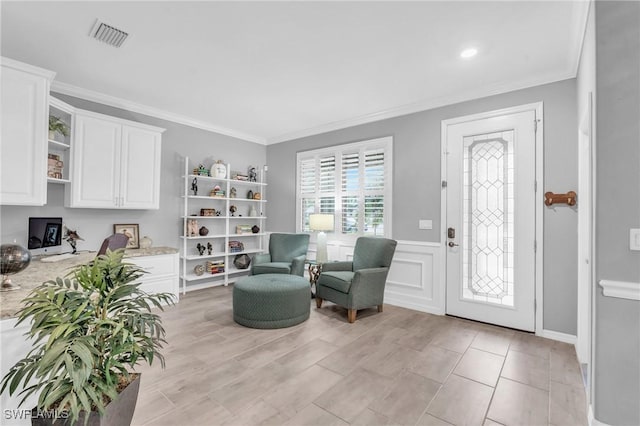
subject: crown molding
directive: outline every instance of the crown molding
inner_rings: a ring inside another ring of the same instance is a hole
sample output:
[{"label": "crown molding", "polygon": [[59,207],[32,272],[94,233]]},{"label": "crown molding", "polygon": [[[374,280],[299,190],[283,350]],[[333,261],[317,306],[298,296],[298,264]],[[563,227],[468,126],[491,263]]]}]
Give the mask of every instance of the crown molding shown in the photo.
[{"label": "crown molding", "polygon": [[22,62],[6,57],[0,57],[0,64],[5,67],[12,68],[17,70],[35,75],[47,79],[51,83],[55,77],[56,72],[32,65]]},{"label": "crown molding", "polygon": [[585,0],[573,3],[573,7],[577,8],[577,12],[573,16],[573,24],[577,30],[572,32],[572,40],[570,43],[573,47],[572,51],[577,53],[572,65],[575,73],[577,75],[579,68],[585,41],[589,18],[589,13],[592,6],[593,0]]},{"label": "crown molding", "polygon": [[421,101],[345,120],[338,121],[281,135],[273,138],[267,138],[266,144],[269,145],[315,135],[382,120],[401,116],[473,100],[552,83],[576,77],[574,69],[564,72],[556,73],[550,76],[540,77],[509,84],[497,84],[480,88],[472,91],[468,91],[463,94],[450,95]]},{"label": "crown molding", "polygon": [[119,108],[188,126],[220,134],[263,145],[267,144],[265,138],[250,134],[245,133],[181,115],[159,109],[127,100],[88,89],[81,88],[64,82],[54,81],[52,84],[51,90],[55,92],[114,107]]}]

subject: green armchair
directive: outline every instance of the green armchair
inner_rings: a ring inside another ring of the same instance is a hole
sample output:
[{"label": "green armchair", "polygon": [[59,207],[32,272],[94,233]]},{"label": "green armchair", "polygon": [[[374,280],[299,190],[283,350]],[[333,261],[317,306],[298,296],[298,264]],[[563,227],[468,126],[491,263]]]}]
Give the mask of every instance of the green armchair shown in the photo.
[{"label": "green armchair", "polygon": [[354,250],[353,261],[331,262],[322,264],[322,271],[316,283],[316,308],[321,308],[324,299],[348,308],[348,320],[351,324],[356,320],[357,310],[374,306],[378,307],[378,312],[382,312],[383,308],[384,288],[397,243],[395,240],[370,237],[359,237],[356,242]]},{"label": "green armchair", "polygon": [[269,253],[256,255],[253,260],[251,270],[251,275],[266,274],[287,274],[303,276],[304,272],[304,266],[309,243],[309,234],[296,234],[274,233],[270,235],[269,246]]}]

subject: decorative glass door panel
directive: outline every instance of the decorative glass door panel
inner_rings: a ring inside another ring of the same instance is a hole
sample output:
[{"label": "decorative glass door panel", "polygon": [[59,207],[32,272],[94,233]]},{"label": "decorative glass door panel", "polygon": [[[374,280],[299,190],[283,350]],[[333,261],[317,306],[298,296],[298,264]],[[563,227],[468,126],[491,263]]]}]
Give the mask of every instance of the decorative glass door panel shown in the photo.
[{"label": "decorative glass door panel", "polygon": [[503,132],[465,137],[463,144],[463,177],[462,181],[463,207],[463,217],[461,241],[463,265],[462,269],[461,294],[464,299],[513,307],[514,301],[513,268],[514,264],[513,240],[514,228],[514,162],[513,130]]},{"label": "decorative glass door panel", "polygon": [[536,133],[535,129],[536,111],[526,106],[521,110],[517,106],[510,112],[487,113],[488,117],[468,119],[464,117],[443,122],[446,141],[446,222],[444,238],[446,242],[446,313],[462,317],[528,331],[535,330],[535,295],[536,261],[539,257],[535,250],[536,220]]}]

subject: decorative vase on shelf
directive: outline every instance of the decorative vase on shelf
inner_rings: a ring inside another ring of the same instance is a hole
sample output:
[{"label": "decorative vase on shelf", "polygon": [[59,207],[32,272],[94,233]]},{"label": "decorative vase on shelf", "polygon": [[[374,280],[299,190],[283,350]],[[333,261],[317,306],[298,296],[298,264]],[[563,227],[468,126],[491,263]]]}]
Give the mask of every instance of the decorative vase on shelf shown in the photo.
[{"label": "decorative vase on shelf", "polygon": [[227,172],[226,167],[220,159],[216,163],[211,166],[211,173],[213,177],[222,179],[226,178],[226,176]]},{"label": "decorative vase on shelf", "polygon": [[248,216],[251,217],[255,217],[257,216],[257,212],[254,206],[251,206],[249,209]]},{"label": "decorative vase on shelf", "polygon": [[143,249],[147,249],[151,247],[152,247],[153,241],[152,239],[147,236],[144,236],[140,241],[140,248]]}]

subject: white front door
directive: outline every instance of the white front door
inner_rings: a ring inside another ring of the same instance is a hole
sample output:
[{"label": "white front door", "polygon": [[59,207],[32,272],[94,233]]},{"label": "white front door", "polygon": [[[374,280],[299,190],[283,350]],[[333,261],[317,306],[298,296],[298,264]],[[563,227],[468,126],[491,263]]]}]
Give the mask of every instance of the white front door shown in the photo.
[{"label": "white front door", "polygon": [[536,257],[535,249],[536,223],[536,110],[533,109],[466,121],[453,120],[443,123],[443,130],[446,134],[446,265],[447,280],[446,313],[479,321],[530,331],[535,331]]}]

